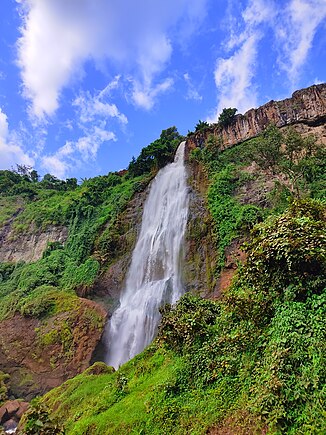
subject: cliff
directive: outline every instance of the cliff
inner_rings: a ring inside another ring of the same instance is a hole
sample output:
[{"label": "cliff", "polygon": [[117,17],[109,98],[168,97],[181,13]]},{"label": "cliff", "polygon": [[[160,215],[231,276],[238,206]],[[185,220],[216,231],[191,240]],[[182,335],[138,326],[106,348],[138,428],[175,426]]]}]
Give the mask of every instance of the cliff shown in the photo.
[{"label": "cliff", "polygon": [[[39,403],[48,405],[51,419],[56,416],[68,433],[92,434],[121,433],[240,433],[239,426],[247,433],[293,433],[302,430],[293,423],[293,415],[304,416],[306,428],[323,419],[317,396],[325,403],[323,385],[324,361],[318,359],[325,339],[322,321],[325,317],[324,290],[325,256],[319,254],[324,250],[325,218],[323,206],[319,199],[325,196],[324,168],[325,154],[325,84],[295,92],[288,100],[268,103],[243,115],[237,115],[229,127],[212,126],[188,138],[186,158],[190,204],[184,252],[183,277],[187,293],[174,307],[162,306],[162,320],[157,340],[142,353],[114,372],[99,362],[78,376],[93,360],[102,359],[103,345],[98,345],[105,320],[117,303],[141,224],[143,210],[151,180],[159,166],[147,167],[141,159],[134,162],[134,173],[117,173],[88,180],[73,190],[48,192],[41,184],[35,184],[33,198],[7,193],[2,199],[6,213],[2,212],[1,229],[3,258],[14,261],[0,264],[0,382],[9,375],[8,396],[30,398],[70,380],[47,394]],[[320,140],[308,151],[308,141],[294,135],[298,148],[287,155],[286,135],[272,127],[273,140],[279,137],[279,170],[272,171],[254,155],[256,143],[270,146],[269,138],[249,141],[260,133],[270,121],[281,129],[291,125],[304,134],[315,132]],[[205,141],[211,133],[223,140],[222,150]],[[291,180],[286,170],[290,167],[299,177]],[[288,208],[296,193],[301,194],[305,201],[297,200]],[[28,425],[41,421],[33,418],[33,404]],[[156,155],[163,154],[165,144],[159,144]],[[310,410],[315,403],[314,412],[304,415],[306,407]],[[294,381],[298,399],[293,403]],[[23,256],[29,263],[16,262]],[[272,432],[276,420],[279,432]],[[240,249],[246,241],[245,253]],[[40,416],[48,418],[48,410]]]},{"label": "cliff", "polygon": [[312,132],[317,135],[322,142],[326,144],[326,129],[324,123],[326,119],[326,83],[314,85],[305,89],[299,90],[293,93],[292,97],[279,101],[272,100],[256,109],[251,109],[244,114],[240,114],[236,115],[230,125],[222,127],[217,124],[212,125],[204,131],[196,133],[188,139],[190,145],[202,145],[204,140],[211,134],[217,136],[220,140],[224,149],[252,138],[258,135],[270,124],[274,124],[280,128],[292,125],[296,126],[300,133],[308,133]]},{"label": "cliff", "polygon": [[54,242],[64,243],[66,241],[68,234],[68,228],[61,226],[50,225],[45,231],[37,230],[35,231],[31,226],[27,231],[22,234],[16,234],[11,226],[11,222],[7,222],[0,230],[0,262],[16,262],[20,261],[31,262],[35,261],[41,258],[49,243]]},{"label": "cliff", "polygon": [[31,312],[21,314],[17,312],[12,316],[0,322],[0,364],[1,370],[10,375],[10,397],[23,397],[29,399],[44,393],[86,369],[89,365],[94,348],[100,338],[106,315],[105,311],[97,304],[91,301],[73,296],[68,296],[63,293],[56,295],[55,290],[51,293],[56,305],[56,312],[47,316],[32,316]]}]

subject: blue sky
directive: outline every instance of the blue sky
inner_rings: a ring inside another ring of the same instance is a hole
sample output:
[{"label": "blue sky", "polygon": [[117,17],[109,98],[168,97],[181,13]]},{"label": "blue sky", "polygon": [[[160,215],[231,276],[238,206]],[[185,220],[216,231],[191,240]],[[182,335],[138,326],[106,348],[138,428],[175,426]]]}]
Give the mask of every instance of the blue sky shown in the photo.
[{"label": "blue sky", "polygon": [[286,98],[296,89],[326,81],[326,0],[1,0],[0,7],[0,169],[9,169],[17,163],[31,165],[42,175],[48,172],[62,178],[70,177],[85,178],[125,168],[133,156],[138,156],[140,149],[159,137],[161,130],[176,125],[180,133],[184,134],[193,129],[199,119],[214,122],[224,107],[236,107],[240,113],[269,101]]}]

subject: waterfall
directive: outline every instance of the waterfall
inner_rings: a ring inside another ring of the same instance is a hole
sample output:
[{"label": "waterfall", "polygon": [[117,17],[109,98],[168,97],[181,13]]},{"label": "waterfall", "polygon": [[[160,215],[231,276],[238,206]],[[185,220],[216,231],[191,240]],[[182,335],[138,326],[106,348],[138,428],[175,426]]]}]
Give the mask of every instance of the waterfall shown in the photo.
[{"label": "waterfall", "polygon": [[153,181],[144,208],[140,233],[134,249],[125,287],[120,296],[120,305],[113,314],[107,325],[105,336],[105,344],[108,350],[105,360],[107,364],[116,368],[142,351],[154,339],[160,318],[159,307],[165,303],[175,303],[184,292],[181,280],[180,271],[182,260],[182,247],[188,213],[188,191],[186,181],[186,171],[184,163],[185,142],[181,142],[173,162],[160,170]]}]

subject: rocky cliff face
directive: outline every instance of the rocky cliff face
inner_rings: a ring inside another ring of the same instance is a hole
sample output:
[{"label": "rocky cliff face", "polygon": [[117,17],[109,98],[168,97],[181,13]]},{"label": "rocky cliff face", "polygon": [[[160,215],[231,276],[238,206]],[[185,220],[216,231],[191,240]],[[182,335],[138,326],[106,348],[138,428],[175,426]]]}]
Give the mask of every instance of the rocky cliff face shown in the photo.
[{"label": "rocky cliff face", "polygon": [[268,124],[274,124],[280,128],[292,125],[297,126],[300,133],[307,133],[314,132],[322,142],[326,144],[326,128],[323,124],[326,119],[326,83],[316,85],[294,92],[291,98],[279,101],[271,101],[264,105],[256,109],[251,109],[244,114],[236,115],[232,123],[228,126],[223,128],[215,124],[211,126],[203,132],[199,132],[189,139],[189,146],[193,145],[200,146],[208,135],[212,134],[220,138],[222,144],[222,148],[226,148],[254,137],[258,135],[265,129]]},{"label": "rocky cliff face", "polygon": [[18,313],[0,323],[0,367],[2,371],[10,375],[10,396],[30,399],[37,395],[43,394],[52,388],[57,386],[66,380],[80,373],[88,367],[95,346],[100,338],[105,321],[106,313],[99,305],[89,300],[76,298],[72,306],[66,310],[54,316],[44,319],[25,317]]},{"label": "rocky cliff face", "polygon": [[132,252],[136,242],[141,225],[144,204],[151,186],[147,186],[143,191],[136,193],[129,203],[124,212],[119,215],[115,225],[115,229],[119,236],[116,249],[113,257],[109,258],[107,267],[99,277],[90,291],[89,296],[96,301],[100,302],[108,311],[109,316],[113,312],[119,300],[119,296],[124,284],[126,276],[131,260]]},{"label": "rocky cliff face", "polygon": [[11,221],[8,221],[0,230],[0,262],[16,262],[20,261],[31,262],[35,261],[41,258],[49,242],[58,242],[63,243],[67,240],[68,234],[68,230],[66,227],[50,226],[44,231],[36,231],[32,228],[22,234],[17,235],[11,227]]},{"label": "rocky cliff face", "polygon": [[201,164],[197,162],[188,162],[187,169],[189,177],[188,180],[190,191],[189,214],[185,239],[185,263],[183,269],[183,280],[187,291],[195,294],[199,294],[203,297],[214,298],[218,293],[217,281],[215,277],[216,259],[216,254],[211,217],[208,211],[206,201],[206,196],[208,185],[208,181],[207,176]]},{"label": "rocky cliff face", "polygon": [[[273,123],[281,129],[291,125],[302,135],[313,133],[321,142],[326,144],[326,84],[321,84],[297,91],[291,97],[282,101],[272,101],[256,109],[251,109],[243,115],[237,115],[228,127],[223,128],[216,124],[204,130],[191,135],[187,140],[187,155],[195,147],[204,147],[208,136],[213,134],[218,140],[222,150],[259,135],[265,129],[268,124]],[[203,168],[200,163],[190,160],[188,166],[191,191],[190,213],[186,241],[186,251],[185,282],[189,291],[195,291],[205,297],[214,298],[218,297],[229,284],[237,268],[237,264],[244,261],[245,255],[239,248],[243,240],[235,240],[228,248],[225,253],[226,261],[218,279],[214,278],[214,273],[216,265],[216,252],[211,221],[205,200],[208,186],[208,181]],[[264,207],[267,193],[273,189],[275,180],[270,178],[271,174],[257,173],[258,169],[249,167],[247,171],[249,175],[254,170],[257,179],[255,183],[249,180],[243,187],[248,192],[236,192],[239,201]],[[264,186],[263,193],[260,185]]]}]

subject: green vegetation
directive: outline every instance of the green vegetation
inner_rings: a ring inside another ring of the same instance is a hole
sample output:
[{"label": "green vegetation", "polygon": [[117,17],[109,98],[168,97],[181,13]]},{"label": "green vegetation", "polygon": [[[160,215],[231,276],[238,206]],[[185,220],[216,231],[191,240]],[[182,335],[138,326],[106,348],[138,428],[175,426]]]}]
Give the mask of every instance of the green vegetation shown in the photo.
[{"label": "green vegetation", "polygon": [[219,256],[218,267],[221,268],[224,266],[225,258],[225,250],[235,238],[239,237],[239,235],[248,234],[248,232],[255,224],[261,220],[264,213],[260,207],[250,204],[241,204],[233,195],[236,188],[242,184],[244,180],[241,176],[243,173],[236,171],[234,165],[226,165],[224,169],[214,174],[208,194],[208,205],[213,218]]},{"label": "green vegetation", "polygon": [[47,173],[40,182],[37,172],[27,166],[19,166],[13,171],[0,171],[0,204],[1,208],[0,225],[10,224],[12,238],[18,239],[24,232],[35,233],[45,231],[52,226],[63,226],[68,228],[68,238],[64,246],[58,242],[49,244],[41,259],[33,263],[0,264],[0,320],[12,315],[17,311],[26,316],[42,318],[53,314],[56,301],[56,293],[68,303],[72,292],[87,293],[102,270],[121,254],[120,238],[121,230],[117,224],[118,218],[134,194],[144,189],[157,170],[173,158],[174,151],[181,138],[175,127],[162,131],[160,138],[142,150],[141,154],[137,160],[130,163],[127,173],[112,173],[86,180],[78,187],[76,179],[59,180]]},{"label": "green vegetation", "polygon": [[288,128],[284,134],[274,126],[270,125],[260,137],[251,141],[250,149],[254,161],[263,169],[271,171],[273,175],[280,174],[284,179],[293,196],[300,197],[306,195],[308,191],[312,196],[321,198],[325,197],[325,147],[318,143],[312,135],[304,138],[293,128]]},{"label": "green vegetation", "polygon": [[195,127],[195,132],[198,132],[207,130],[209,127],[209,126],[208,122],[199,120]]},{"label": "green vegetation", "polygon": [[94,367],[47,394],[43,401],[52,411],[51,417],[65,422],[66,434],[118,434],[122,433],[153,434],[204,434],[212,427],[227,428],[235,433],[257,433],[261,430],[269,434],[323,434],[326,429],[324,415],[326,364],[325,355],[326,331],[324,323],[326,312],[326,284],[325,208],[321,202],[306,200],[295,202],[284,214],[270,217],[253,228],[251,241],[246,246],[248,259],[230,288],[221,300],[213,302],[186,294],[175,307],[167,306],[162,309],[162,320],[157,340],[146,350],[112,374]]},{"label": "green vegetation", "polygon": [[9,375],[6,374],[1,371],[0,372],[0,407],[4,401],[5,402],[8,398],[8,391]]},{"label": "green vegetation", "polygon": [[173,160],[174,153],[177,147],[183,138],[178,132],[175,126],[173,126],[166,130],[163,130],[159,138],[143,149],[137,159],[133,158],[129,165],[128,169],[130,176],[138,176],[149,172],[153,170],[156,171],[164,166]]},{"label": "green vegetation", "polygon": [[[28,411],[27,415],[24,416],[22,420],[22,424],[24,424],[24,435],[63,435],[64,431],[60,424],[52,420],[49,414],[49,410],[41,403],[39,399],[34,399],[31,403],[30,409]],[[23,421],[27,421],[26,425]]]},{"label": "green vegetation", "polygon": [[[325,433],[326,369],[326,303],[326,214],[323,196],[325,189],[325,150],[311,137],[304,139],[289,128],[284,134],[271,125],[261,136],[224,151],[220,139],[212,134],[207,137],[205,147],[193,149],[190,158],[202,164],[209,180],[207,203],[213,222],[218,261],[216,275],[225,266],[225,251],[233,242],[242,243],[247,259],[239,268],[230,286],[218,301],[208,301],[186,293],[175,306],[167,305],[161,309],[162,318],[157,339],[142,353],[116,371],[98,363],[33,403],[24,421],[25,433],[62,433],[61,422],[67,435],[150,434],[174,435],[216,433],[314,435]],[[18,174],[0,174],[0,184],[7,186],[1,199],[9,211],[23,209],[14,219],[16,235],[33,225],[42,230],[55,223],[69,227],[69,238],[63,247],[60,243],[51,243],[41,259],[34,263],[0,264],[0,320],[19,311],[23,316],[37,318],[42,322],[37,334],[39,349],[56,345],[69,362],[74,342],[74,318],[63,315],[54,326],[46,321],[54,315],[78,311],[80,307],[75,291],[87,291],[101,271],[120,255],[122,230],[116,221],[134,193],[143,189],[158,168],[170,160],[180,139],[174,127],[162,132],[161,137],[143,150],[139,158],[131,161],[127,175],[111,174],[85,181],[81,186],[62,184],[48,177],[46,188],[30,170],[19,169]],[[101,320],[95,313],[83,312],[93,328],[102,328]],[[226,124],[232,120],[237,109],[225,109]],[[12,194],[21,183],[20,203]],[[0,378],[0,391],[6,392],[4,378]],[[53,365],[61,363],[53,359]]]},{"label": "green vegetation", "polygon": [[226,127],[231,124],[236,114],[237,110],[236,108],[224,108],[219,116],[218,120],[218,124],[223,127]]},{"label": "green vegetation", "polygon": [[[191,152],[190,159],[200,161],[206,170],[210,181],[208,192],[208,207],[213,219],[218,257],[216,273],[219,273],[225,262],[225,250],[235,240],[242,240],[248,237],[249,231],[258,222],[270,215],[281,213],[287,208],[293,199],[306,197],[319,198],[325,198],[325,149],[312,135],[304,138],[292,128],[288,128],[284,133],[271,124],[260,136],[223,151],[219,137],[212,134],[208,135],[205,148],[196,148]],[[242,192],[247,190],[253,191],[252,196],[247,198]],[[258,167],[252,169],[253,160]]]}]

